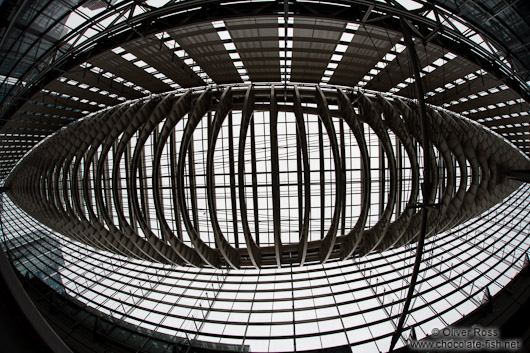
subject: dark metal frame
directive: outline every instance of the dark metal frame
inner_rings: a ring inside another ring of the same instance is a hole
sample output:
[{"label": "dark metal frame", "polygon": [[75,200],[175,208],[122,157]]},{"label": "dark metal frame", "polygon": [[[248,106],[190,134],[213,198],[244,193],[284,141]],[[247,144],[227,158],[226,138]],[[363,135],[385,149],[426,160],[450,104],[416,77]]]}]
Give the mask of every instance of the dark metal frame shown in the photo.
[{"label": "dark metal frame", "polygon": [[[130,40],[178,26],[206,20],[211,20],[253,16],[279,15],[284,13],[284,3],[279,1],[257,4],[249,3],[225,4],[218,0],[193,0],[166,5],[162,8],[152,10],[121,23],[110,26],[82,45],[71,49],[40,72],[20,91],[20,86],[14,86],[2,101],[3,109],[0,120],[0,124],[4,124],[23,102],[63,72],[85,61],[89,58]],[[299,3],[295,1],[290,2],[288,9],[292,14],[300,16],[314,16],[353,21],[377,25],[400,32],[401,28],[399,18],[405,18],[410,24],[415,36],[421,39],[424,43],[431,42],[450,49],[455,53],[483,67],[504,80],[512,88],[527,100],[530,100],[529,86],[514,75],[509,75],[498,59],[485,52],[461,34],[444,27],[439,22],[428,19],[421,14],[430,9],[440,14],[440,10],[431,4],[426,4],[423,8],[410,12],[394,3],[388,4],[347,0],[336,0],[340,7],[322,3]],[[36,61],[35,68],[71,38],[112,13],[124,13],[129,10],[133,11],[135,6],[140,6],[135,0],[109,7],[105,13],[96,17],[74,31]],[[16,87],[17,92],[12,101],[6,102],[7,97],[11,96]],[[477,28],[473,28],[477,32],[482,32]]]},{"label": "dark metal frame", "polygon": [[[451,292],[444,292],[444,296],[439,296],[435,301],[420,305],[414,308],[414,311],[419,311],[432,305],[441,300],[458,292],[463,288],[468,288],[474,280],[464,277],[469,273],[474,272],[474,267],[470,267],[465,272],[457,273],[452,270],[451,264],[459,260],[462,255],[467,253],[468,249],[456,244],[447,243],[436,240],[432,241],[428,241],[429,248],[434,247],[442,247],[446,253],[452,255],[444,257],[442,262],[434,262],[432,257],[428,256],[426,260],[426,266],[421,272],[433,270],[437,273],[429,277],[421,276],[421,283],[439,275],[457,282],[460,277],[460,285],[457,285]],[[404,263],[410,261],[413,255],[409,249],[402,249],[395,252],[393,259],[385,263],[370,266],[370,259],[360,259],[354,263],[344,263],[333,266],[346,271],[335,273],[332,277],[347,274],[353,274],[360,273],[366,276],[366,285],[358,289],[362,290],[371,287],[370,283],[374,284],[378,277],[392,274],[401,273],[400,278],[392,277],[386,281],[379,281],[377,285],[383,285],[400,279],[402,280],[409,277],[404,273],[411,268]],[[492,246],[484,246],[484,244],[489,244],[490,240],[498,238],[492,233],[483,239],[479,231],[488,221],[486,217],[480,218],[468,225],[469,228],[465,228],[464,233],[460,230],[455,230],[455,235],[466,238],[470,248],[478,247],[479,251],[477,255],[481,254],[485,254],[489,257],[495,253],[501,256],[497,259],[497,263],[505,262],[511,266],[507,267],[506,271],[515,264],[520,265],[526,256],[523,252],[519,257],[510,260],[518,245],[514,245],[512,252],[500,255],[499,249],[492,253]],[[75,280],[77,285],[83,290],[76,294],[80,300],[84,302],[93,300],[89,297],[85,297],[82,291],[90,289],[90,285],[82,280],[81,278],[87,278],[92,282],[97,278],[110,272],[121,271],[118,269],[135,269],[137,264],[135,260],[131,260],[112,258],[106,258],[103,262],[92,269],[87,268],[87,275]],[[519,205],[516,213],[509,213],[513,218],[514,222],[507,231],[515,230],[517,233],[524,232],[524,227],[526,227],[525,219],[527,219],[527,208],[523,207],[528,203],[528,185],[521,190],[509,198],[506,203],[496,206],[495,209],[491,210],[492,214],[503,213],[510,209],[515,205]],[[136,303],[135,307],[141,308],[142,290],[149,289],[158,282],[160,277],[159,266],[151,266],[144,271],[153,277],[147,279],[144,288],[140,283],[132,282],[128,284],[139,292],[132,294],[126,291],[122,291],[121,286],[127,284],[128,279],[120,280],[116,280],[115,285],[118,292],[126,296],[132,295],[135,299]],[[205,274],[203,278],[195,278],[192,282],[191,286],[200,290],[205,289],[198,285],[199,282],[208,281],[212,284],[212,291],[215,286],[225,284],[236,284],[240,283],[241,279],[232,280],[229,271],[226,277],[219,279],[214,278],[210,279],[211,275]],[[4,215],[9,220],[10,224],[24,222],[28,220],[27,216],[22,213],[11,203],[9,209],[4,211]],[[175,283],[175,288],[181,288],[183,292],[188,286],[178,284],[179,275],[186,273],[186,271],[179,271],[177,267],[171,273],[166,275],[162,274]],[[73,257],[71,261],[88,261],[82,259],[85,255],[75,253],[76,244],[62,241],[62,245],[73,251],[71,255]],[[275,283],[274,273],[270,273],[263,278],[261,277],[254,283]],[[457,307],[471,298],[466,297],[458,302],[452,303],[453,305],[437,314],[442,315]],[[322,269],[308,269],[308,274],[312,280],[327,279],[320,274],[317,276],[313,273]],[[423,295],[440,288],[446,284],[442,282],[433,287],[420,291],[417,295]],[[470,295],[473,298],[478,296],[482,293],[483,289],[475,285]],[[388,264],[397,265],[386,272],[379,273],[377,269]],[[350,302],[352,303],[371,298],[377,298],[381,293],[374,292],[374,294],[367,298],[358,298]],[[494,277],[488,278],[489,283],[495,283],[504,273],[496,273]],[[402,302],[387,302],[383,303],[383,307],[389,309]],[[349,280],[338,281],[332,280],[333,285],[343,285],[349,283]],[[316,307],[310,306],[309,309],[317,309],[336,306],[336,303],[324,306],[320,305]],[[226,292],[243,292],[248,293],[249,289],[240,290],[228,289],[222,289]],[[225,333],[214,336],[219,337],[235,338],[234,336]],[[398,314],[394,313],[385,320],[397,320]],[[333,292],[332,295],[347,294],[350,290]],[[115,315],[123,315],[118,309],[111,309],[111,313]],[[418,326],[432,319],[433,318],[426,318],[416,323]],[[192,328],[182,331],[192,335],[196,333]],[[315,334],[298,334],[297,338],[309,337]],[[376,324],[380,321],[361,325],[354,328],[367,327],[372,324]],[[17,242],[16,236],[15,238],[8,238],[5,242]],[[98,260],[94,259],[89,255],[89,262],[96,264]],[[395,293],[399,293],[405,289],[404,286],[394,290]],[[300,297],[292,298],[299,300],[312,298],[312,295],[307,297]],[[230,302],[231,299],[216,298],[215,300],[226,301]],[[207,322],[218,323],[222,323],[210,319],[206,319]],[[274,338],[295,338],[287,335]],[[237,274],[237,276],[252,276],[252,274]],[[374,309],[362,310],[362,313],[368,313]],[[374,337],[378,339],[389,337],[388,335]],[[185,305],[184,308],[196,308],[192,305]],[[503,246],[505,240],[504,238],[497,249]],[[231,312],[231,309],[215,309],[218,310]],[[48,231],[39,225],[36,225],[44,232]],[[293,309],[283,309],[279,311],[289,312]],[[326,283],[317,287],[326,287],[330,284]],[[342,329],[326,333],[343,332]],[[296,286],[297,291],[306,287]],[[370,271],[362,268],[367,264]],[[304,279],[293,279],[293,282],[305,280]],[[165,293],[159,290],[155,288],[154,292]],[[200,297],[191,297],[184,295],[189,298],[200,299]],[[132,303],[124,302],[128,306],[134,305]],[[369,341],[357,342],[358,345]],[[236,312],[245,312],[245,310],[236,310]],[[247,337],[250,339],[255,339],[260,337]],[[309,308],[299,308],[298,310],[305,310]],[[282,324],[293,324],[289,321]],[[242,326],[249,323],[241,322]],[[350,315],[359,314],[356,311]],[[152,312],[161,312],[157,309]],[[501,222],[500,218],[495,222]],[[88,278],[90,274],[94,278]],[[318,318],[310,321],[315,322]],[[340,304],[347,304],[344,301]],[[341,317],[343,315],[338,315],[337,318]],[[461,282],[463,278],[466,282]],[[451,276],[452,271],[455,275]],[[513,237],[518,236],[515,233]],[[55,235],[49,235],[53,238]],[[407,326],[406,329],[412,328]],[[438,255],[435,259],[439,259]],[[252,299],[244,299],[247,301]]]}]

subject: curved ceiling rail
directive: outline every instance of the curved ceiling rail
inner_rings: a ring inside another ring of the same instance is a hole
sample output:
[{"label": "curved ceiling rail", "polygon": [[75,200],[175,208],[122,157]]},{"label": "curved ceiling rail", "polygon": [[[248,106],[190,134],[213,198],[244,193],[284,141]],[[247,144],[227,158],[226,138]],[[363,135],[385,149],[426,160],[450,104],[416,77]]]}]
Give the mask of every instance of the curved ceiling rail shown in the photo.
[{"label": "curved ceiling rail", "polygon": [[[132,39],[166,30],[175,26],[200,21],[222,19],[241,16],[266,15],[278,15],[284,12],[284,2],[275,1],[265,2],[257,8],[252,2],[208,0],[197,0],[177,2],[158,8],[143,6],[136,1],[130,0],[118,3],[83,23],[63,37],[36,59],[32,58],[35,63],[24,72],[2,98],[2,107],[0,124],[4,124],[25,100],[63,72],[83,62],[88,58]],[[473,61],[478,61],[498,76],[504,78],[509,85],[528,99],[530,90],[527,83],[518,76],[506,62],[453,28],[440,23],[440,15],[449,21],[454,15],[448,11],[431,3],[422,3],[422,7],[413,11],[409,11],[397,3],[390,4],[373,1],[336,0],[332,2],[295,2],[289,4],[289,11],[301,16],[319,14],[319,16],[371,24],[384,26],[399,31],[399,21],[393,18],[405,18],[414,26],[415,34],[424,41],[442,41],[453,51]],[[502,48],[500,44],[478,28],[471,28],[495,47]],[[89,30],[97,32],[92,37],[77,44],[75,38],[83,36]],[[40,36],[16,61],[21,62],[33,47],[38,45]],[[113,21],[102,30],[99,23],[117,16]],[[7,85],[7,80],[19,64],[15,64],[2,83]],[[435,11],[434,20],[425,16],[428,11]]]},{"label": "curved ceiling rail", "polygon": [[[421,225],[417,204],[436,204],[437,211],[430,212],[426,226],[427,237],[466,221],[504,198],[521,184],[505,177],[506,171],[528,169],[528,161],[515,149],[498,137],[462,119],[427,108],[427,127],[432,131],[433,159],[433,186],[426,191],[427,202],[419,198],[419,156],[423,154],[417,108],[414,104],[381,97],[369,98],[361,94],[349,97],[343,91],[325,92],[319,88],[281,87],[286,101],[281,104],[276,101],[276,89],[250,87],[246,90],[227,88],[219,95],[207,89],[201,94],[169,95],[127,105],[92,116],[58,133],[44,142],[21,161],[7,180],[10,196],[18,205],[42,223],[69,237],[115,253],[159,262],[214,267],[264,267],[323,262],[380,251],[417,241]],[[385,173],[372,169],[368,160],[376,140],[388,167]],[[239,219],[234,224],[244,230],[246,247],[234,241],[229,214],[237,214]],[[387,184],[389,192],[384,198],[372,197],[385,201],[378,214],[369,197],[385,192],[374,187],[374,182]],[[309,202],[322,196],[335,201],[324,208],[324,219],[318,219],[318,205]],[[411,179],[411,189],[407,200],[397,186],[408,172]],[[238,204],[231,203],[229,178],[237,179]],[[315,147],[327,150],[328,158],[310,164]],[[359,150],[358,158],[344,152],[345,142]],[[227,163],[231,152],[237,155],[233,176]],[[252,210],[259,209],[259,229],[253,226]],[[344,165],[361,165],[360,175],[354,178],[353,169]],[[323,173],[328,173],[323,188],[316,178]],[[240,124],[239,137],[231,134],[232,125]],[[298,147],[289,149],[289,139],[299,140]],[[246,142],[247,132],[253,129],[251,146]],[[315,223],[329,226],[326,236]],[[360,193],[353,190],[355,182],[362,184]],[[344,120],[350,129],[336,129]],[[326,126],[317,133],[318,120]],[[239,147],[232,152],[227,146],[232,144]],[[297,181],[289,175],[304,175]],[[259,163],[265,168],[248,168]],[[349,226],[340,230],[341,221]]]}]

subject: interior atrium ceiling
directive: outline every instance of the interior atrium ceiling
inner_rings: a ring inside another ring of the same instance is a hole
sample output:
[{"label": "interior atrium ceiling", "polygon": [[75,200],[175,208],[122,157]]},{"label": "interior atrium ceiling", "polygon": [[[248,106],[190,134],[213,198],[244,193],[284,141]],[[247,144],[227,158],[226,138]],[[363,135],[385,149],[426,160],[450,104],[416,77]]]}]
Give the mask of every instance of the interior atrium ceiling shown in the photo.
[{"label": "interior atrium ceiling", "polygon": [[[517,150],[498,137],[469,122],[429,108],[427,124],[433,146],[427,152],[417,143],[423,141],[418,110],[397,99],[392,102],[380,96],[370,98],[360,93],[349,98],[344,91],[326,92],[319,88],[278,87],[250,88],[239,90],[229,87],[215,94],[211,89],[194,95],[190,91],[123,105],[116,109],[105,110],[67,128],[47,139],[26,156],[11,173],[5,184],[13,201],[42,223],[65,235],[103,250],[146,260],[181,265],[242,268],[253,266],[257,268],[331,261],[383,251],[417,241],[422,224],[420,203],[435,205],[439,211],[430,213],[425,230],[429,237],[467,221],[499,202],[519,187],[520,183],[506,177],[506,171],[530,170],[530,162]],[[428,196],[420,197],[420,155],[431,153],[431,170],[437,170],[429,187],[422,180]]]},{"label": "interior atrium ceiling", "polygon": [[510,63],[515,66],[523,79],[527,81],[530,80],[529,74],[530,62],[530,50],[529,46],[530,40],[530,5],[524,1],[470,1],[436,0],[435,3],[439,4],[454,13],[476,26],[486,33],[498,43],[501,43],[502,49],[498,51],[497,55],[517,59]]},{"label": "interior atrium ceiling", "polygon": [[188,1],[149,0],[25,1],[1,1],[0,46],[0,173],[4,250],[19,273],[43,282],[71,304],[89,308],[84,318],[62,307],[83,326],[112,325],[120,330],[101,329],[102,334],[146,352],[173,351],[190,346],[236,351],[274,352],[332,348],[385,351],[405,345],[410,335],[423,339],[434,329],[449,326],[480,307],[484,298],[499,292],[522,270],[530,246],[528,204],[530,189],[512,176],[529,168],[530,140],[528,5],[520,1],[411,1],[216,0]]}]

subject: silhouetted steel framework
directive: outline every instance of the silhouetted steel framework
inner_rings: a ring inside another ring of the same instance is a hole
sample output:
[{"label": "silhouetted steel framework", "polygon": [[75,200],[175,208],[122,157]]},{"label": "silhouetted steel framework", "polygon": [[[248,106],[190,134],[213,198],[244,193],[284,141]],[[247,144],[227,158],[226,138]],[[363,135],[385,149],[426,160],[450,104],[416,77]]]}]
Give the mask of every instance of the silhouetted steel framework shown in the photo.
[{"label": "silhouetted steel framework", "polygon": [[[483,297],[491,301],[528,262],[530,186],[520,184],[529,179],[530,117],[527,50],[520,48],[527,24],[521,16],[525,4],[492,8],[476,1],[382,1],[349,0],[317,1],[247,1],[219,0],[147,2],[133,0],[107,1],[108,7],[78,26],[63,22],[71,14],[84,17],[87,0],[25,2],[0,36],[0,102],[0,203],[4,249],[29,249],[15,266],[30,278],[49,274],[49,283],[94,311],[73,326],[89,325],[97,338],[107,320],[111,337],[139,343],[135,349],[144,350],[160,331],[168,335],[168,350],[210,347],[243,351],[299,351],[330,348],[381,351],[406,344],[406,336],[422,338],[479,308]],[[55,292],[48,307],[66,312]],[[125,335],[132,322],[140,335]],[[65,258],[54,257],[58,246]]]},{"label": "silhouetted steel framework", "polygon": [[[92,115],[50,137],[20,162],[7,180],[10,198],[35,219],[70,238],[101,249],[131,257],[166,263],[221,268],[263,267],[322,262],[382,251],[416,241],[420,231],[422,206],[432,206],[438,212],[430,212],[426,224],[427,237],[462,223],[486,210],[516,190],[521,183],[506,177],[506,171],[529,169],[527,160],[514,148],[497,136],[468,121],[438,110],[427,109],[427,125],[432,145],[426,150],[431,156],[432,186],[424,200],[420,194],[420,157],[424,152],[417,106],[412,102],[335,90],[323,92],[319,87],[249,88],[227,88],[199,93],[172,94],[129,103]],[[373,132],[384,155],[382,185],[389,185],[388,192],[378,190],[380,211],[376,222],[367,222],[372,205],[373,186],[368,130]],[[296,141],[296,151],[279,160],[284,146],[279,146],[278,121],[280,113],[285,124],[291,124]],[[218,209],[220,204],[232,204],[229,214],[238,214],[234,226],[242,229],[245,247],[228,234],[228,218]],[[318,199],[326,203],[326,197],[334,203],[327,211],[325,232],[312,226],[310,221],[321,223],[313,203]],[[258,137],[266,142],[259,149],[271,158],[262,163],[269,164],[258,171],[255,151]],[[282,214],[282,205],[289,199],[297,199],[297,216]],[[353,136],[350,142],[358,148],[358,157],[344,153],[345,135]],[[319,188],[311,174],[328,172],[328,188]],[[310,157],[313,149],[326,149],[331,155],[325,162]],[[274,234],[269,242],[257,237],[264,224]],[[296,182],[283,177],[290,163],[299,177]],[[318,142],[307,137],[316,124],[324,125],[318,132]],[[360,173],[355,174],[351,168],[353,158],[360,158]],[[406,174],[404,164],[409,165],[410,189],[402,185]],[[240,114],[239,133],[233,136],[235,114]],[[284,229],[291,220],[299,225],[296,230]],[[249,217],[256,208],[261,211],[260,219]],[[355,182],[361,190],[352,198]],[[232,155],[238,163],[225,165]],[[297,233],[294,241],[283,234]],[[262,114],[266,117],[259,121],[256,114]],[[357,205],[360,213],[350,212]],[[262,225],[251,227],[252,220]],[[220,191],[230,189],[229,195]]]}]

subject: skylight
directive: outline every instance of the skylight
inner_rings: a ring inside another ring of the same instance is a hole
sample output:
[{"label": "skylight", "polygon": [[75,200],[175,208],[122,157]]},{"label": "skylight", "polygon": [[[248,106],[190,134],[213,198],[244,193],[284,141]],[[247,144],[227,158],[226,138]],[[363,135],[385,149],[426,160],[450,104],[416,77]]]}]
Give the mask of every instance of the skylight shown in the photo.
[{"label": "skylight", "polygon": [[169,49],[190,68],[201,78],[206,85],[209,85],[214,83],[213,79],[196,63],[194,59],[190,57],[188,53],[179,45],[176,40],[172,39],[168,32],[161,32],[156,34],[157,38],[163,41],[164,45]]},{"label": "skylight", "polygon": [[370,70],[368,74],[365,75],[357,84],[357,86],[362,87],[366,86],[374,77],[378,75],[380,71],[381,71],[397,57],[397,54],[401,53],[405,50],[406,46],[402,44],[404,39],[402,37],[390,50],[374,67],[374,68]]},{"label": "skylight", "polygon": [[247,84],[251,82],[250,81],[247,70],[246,70],[234,43],[232,39],[224,21],[221,20],[212,22],[213,27],[217,30],[217,33],[222,41],[225,48],[229,53],[235,67],[243,82]]},{"label": "skylight", "polygon": [[347,49],[349,44],[353,39],[356,31],[361,25],[354,23],[349,22],[351,23],[347,23],[346,27],[340,38],[338,43],[334,51],[321,80],[322,83],[326,83],[329,82],[335,71],[338,65],[343,58],[343,56]]},{"label": "skylight", "polygon": [[280,69],[281,81],[285,83],[290,82],[291,74],[291,68],[292,62],[290,58],[292,57],[293,42],[294,30],[294,17],[287,17],[287,22],[285,22],[285,17],[280,16],[278,19],[278,27],[279,47],[280,65]]},{"label": "skylight", "polygon": [[[115,54],[119,55],[124,59],[131,62],[136,66],[142,69],[147,73],[159,80],[170,86],[171,88],[176,89],[181,87],[179,85],[162,73],[160,73],[157,69],[153,67],[143,60],[139,59],[133,54],[127,51],[121,47],[117,47],[112,50]],[[145,89],[141,88],[134,88],[134,89],[143,91]]]},{"label": "skylight", "polygon": [[[457,57],[452,53],[447,53],[443,56],[433,61],[431,65],[428,65],[421,69],[420,77],[425,77],[426,73],[430,73],[434,71],[438,68],[444,65],[449,61]],[[399,84],[393,88],[388,91],[392,93],[396,93],[403,89],[415,81],[413,77],[409,77]],[[451,88],[455,86],[450,83],[445,85],[446,88]],[[427,91],[426,95],[430,96],[431,94]]]},{"label": "skylight", "polygon": [[[110,72],[104,70],[87,62],[80,65],[83,69],[87,69],[96,74],[105,77],[123,85],[129,87],[135,86],[135,84],[124,79]],[[144,88],[140,88],[140,91],[144,94],[151,94],[151,92]],[[96,87],[90,87],[89,90],[95,92],[100,90]],[[124,97],[118,96],[117,100],[123,101],[128,100]],[[59,78],[60,82],[63,78]]]}]

